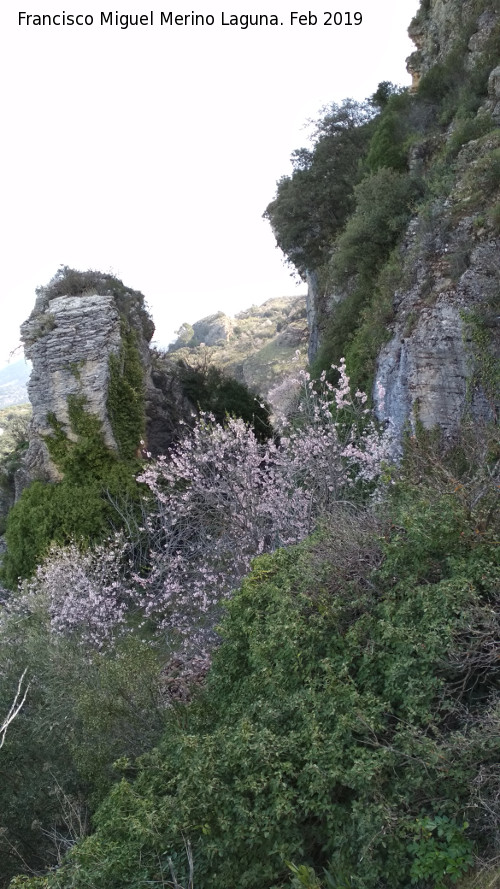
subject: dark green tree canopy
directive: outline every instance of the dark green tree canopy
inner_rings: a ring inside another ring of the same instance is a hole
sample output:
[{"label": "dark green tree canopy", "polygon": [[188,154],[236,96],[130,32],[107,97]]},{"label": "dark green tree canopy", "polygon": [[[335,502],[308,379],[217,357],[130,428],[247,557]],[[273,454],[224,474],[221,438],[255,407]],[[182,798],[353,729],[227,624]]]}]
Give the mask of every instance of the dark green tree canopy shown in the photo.
[{"label": "dark green tree canopy", "polygon": [[302,148],[293,152],[291,159],[294,169],[292,175],[283,177],[278,181],[276,197],[268,206],[264,214],[271,224],[278,244],[289,261],[303,277],[307,270],[315,269],[325,261],[332,239],[342,228],[354,205],[354,186],[360,178],[359,165],[372,131],[373,107],[369,102],[360,103],[347,98],[339,105],[334,103],[324,110],[324,116],[316,122],[312,137],[312,148]]},{"label": "dark green tree canopy", "polygon": [[224,424],[229,417],[242,418],[246,424],[250,425],[259,441],[264,441],[273,436],[273,429],[270,419],[270,408],[260,396],[256,396],[246,385],[229,376],[225,375],[222,370],[214,366],[202,367],[185,366],[180,368],[180,377],[183,393],[199,411],[213,414],[217,423]]}]

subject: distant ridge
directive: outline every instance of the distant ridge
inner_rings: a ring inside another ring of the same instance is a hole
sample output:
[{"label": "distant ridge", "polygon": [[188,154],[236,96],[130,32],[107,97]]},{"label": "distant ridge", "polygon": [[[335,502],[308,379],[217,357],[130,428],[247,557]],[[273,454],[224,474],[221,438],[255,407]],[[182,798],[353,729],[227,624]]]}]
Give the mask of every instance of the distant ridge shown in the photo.
[{"label": "distant ridge", "polygon": [[[262,396],[267,397],[271,389],[305,363],[307,359],[308,332],[306,302],[305,296],[272,298],[259,306],[253,306],[232,318],[220,312],[202,319],[191,325],[186,323],[181,327],[178,338],[163,355],[168,360],[183,360],[194,366],[202,366],[208,363],[218,366]],[[303,353],[297,364],[296,350]]]},{"label": "distant ridge", "polygon": [[0,369],[0,408],[23,404],[29,402],[27,391],[27,383],[31,370],[31,364],[22,358]]}]

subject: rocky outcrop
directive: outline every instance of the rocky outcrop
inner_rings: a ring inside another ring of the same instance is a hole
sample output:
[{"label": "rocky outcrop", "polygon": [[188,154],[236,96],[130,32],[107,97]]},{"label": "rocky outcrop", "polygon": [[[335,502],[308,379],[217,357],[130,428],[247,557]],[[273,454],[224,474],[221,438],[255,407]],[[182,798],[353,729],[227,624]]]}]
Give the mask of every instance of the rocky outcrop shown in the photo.
[{"label": "rocky outcrop", "polygon": [[[429,428],[437,424],[450,435],[468,410],[476,419],[494,418],[498,410],[498,380],[492,368],[500,361],[499,293],[500,289],[500,134],[493,126],[500,123],[500,72],[497,49],[500,26],[500,9],[497,2],[470,0],[424,0],[408,31],[417,48],[408,61],[415,91],[421,79],[438,65],[436,81],[408,113],[415,129],[408,160],[410,176],[432,182],[418,215],[411,220],[402,248],[402,272],[398,289],[393,294],[393,316],[389,339],[379,351],[373,396],[380,418],[389,418],[400,440],[403,429],[417,417]],[[475,117],[463,110],[445,126],[440,119],[441,78],[465,80],[470,72],[478,82],[477,72],[488,75],[488,93]],[[344,295],[323,293],[319,283],[321,271],[308,273],[307,315],[310,335],[309,360],[313,360],[321,346],[327,319],[335,316],[336,305]],[[432,192],[446,196],[431,199]],[[438,177],[447,183],[441,188]]]},{"label": "rocky outcrop", "polygon": [[221,312],[205,318],[193,324],[193,331],[195,340],[201,345],[209,346],[224,345],[229,341],[232,331],[233,326],[230,318]]},{"label": "rocky outcrop", "polygon": [[490,35],[498,23],[498,12],[494,3],[488,4],[476,15],[477,3],[473,0],[422,0],[420,7],[407,32],[417,48],[407,60],[407,68],[413,79],[413,89],[417,87],[420,80],[436,63],[442,63],[451,50],[455,48],[459,37],[464,33],[468,36],[465,49],[467,66],[470,70],[476,65],[487,44]]},{"label": "rocky outcrop", "polygon": [[500,188],[485,195],[482,179],[489,172],[492,153],[500,150],[500,135],[498,131],[467,144],[458,156],[456,183],[450,198],[435,202],[430,218],[421,216],[411,222],[403,248],[404,260],[403,280],[411,282],[394,294],[395,318],[390,341],[380,351],[374,395],[380,417],[389,417],[399,435],[407,421],[413,422],[417,416],[428,429],[438,423],[445,432],[451,433],[467,410],[477,419],[492,419],[497,409],[495,394],[475,371],[487,357],[491,367],[500,360],[500,326],[498,297],[500,285],[500,238],[496,225],[487,215],[488,206],[500,201]]},{"label": "rocky outcrop", "polygon": [[28,385],[28,392],[33,410],[29,447],[23,468],[18,475],[18,493],[33,478],[59,480],[60,472],[50,457],[45,439],[54,432],[54,424],[58,424],[69,440],[76,440],[68,412],[69,396],[78,396],[85,405],[85,410],[99,419],[105,443],[116,451],[117,443],[110,419],[107,402],[110,376],[110,356],[119,356],[125,331],[131,332],[143,371],[145,391],[154,387],[150,374],[151,367],[149,343],[155,328],[145,308],[143,295],[128,288],[111,276],[92,272],[80,273],[65,269],[59,272],[47,287],[38,289],[34,310],[20,329],[26,357],[32,361],[32,371]]},{"label": "rocky outcrop", "polygon": [[490,72],[488,83],[488,99],[485,105],[485,110],[490,113],[495,123],[500,126],[500,64]]},{"label": "rocky outcrop", "polygon": [[[499,295],[500,283],[500,177],[495,171],[500,164],[500,135],[497,129],[484,136],[466,143],[454,163],[455,173],[453,186],[447,199],[438,200],[410,224],[403,249],[404,271],[401,288],[394,295],[395,318],[390,341],[382,348],[379,358],[374,396],[380,416],[389,417],[398,433],[417,416],[427,428],[438,424],[447,432],[452,433],[466,410],[477,418],[492,418],[498,409],[497,394],[477,370],[487,362],[491,369],[500,359]],[[487,60],[490,37],[499,27],[499,4],[463,2],[456,0],[424,0],[408,32],[418,48],[407,62],[415,84],[436,64],[445,62],[449,51],[458,52],[465,35],[465,69],[470,71]],[[478,112],[478,120],[490,114],[494,123],[500,123],[500,67],[493,67],[488,78],[488,97]],[[457,123],[453,121],[445,138],[430,146],[428,141],[413,147],[413,171],[418,163],[425,167],[425,154],[434,154],[447,140],[453,140]]]}]

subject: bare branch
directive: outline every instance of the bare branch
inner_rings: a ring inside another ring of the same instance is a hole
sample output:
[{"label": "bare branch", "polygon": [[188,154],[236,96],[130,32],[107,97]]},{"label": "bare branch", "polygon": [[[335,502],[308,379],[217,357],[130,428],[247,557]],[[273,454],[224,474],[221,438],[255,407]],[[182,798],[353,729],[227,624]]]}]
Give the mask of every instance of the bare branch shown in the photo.
[{"label": "bare branch", "polygon": [[0,727],[0,748],[3,747],[5,741],[7,730],[10,725],[17,716],[25,703],[30,684],[29,682],[23,692],[23,684],[27,671],[26,667],[19,680],[17,689],[14,700],[6,717]]}]

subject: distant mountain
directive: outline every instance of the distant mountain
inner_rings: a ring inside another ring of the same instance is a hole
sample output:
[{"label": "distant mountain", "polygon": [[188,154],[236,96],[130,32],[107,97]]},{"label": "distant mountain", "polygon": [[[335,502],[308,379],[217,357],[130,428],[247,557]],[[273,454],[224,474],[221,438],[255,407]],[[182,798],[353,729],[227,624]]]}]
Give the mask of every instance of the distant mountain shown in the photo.
[{"label": "distant mountain", "polygon": [[178,340],[170,346],[165,357],[169,359],[182,359],[191,365],[215,364],[266,398],[271,389],[297,369],[297,362],[292,362],[298,349],[303,353],[299,365],[303,367],[307,359],[308,333],[305,296],[293,297],[272,298],[259,306],[253,306],[231,318],[221,312],[198,321],[192,325],[186,324],[180,329]]},{"label": "distant mountain", "polygon": [[0,408],[3,408],[28,402],[27,385],[31,370],[31,364],[23,358],[17,361],[7,365],[0,370]]}]

